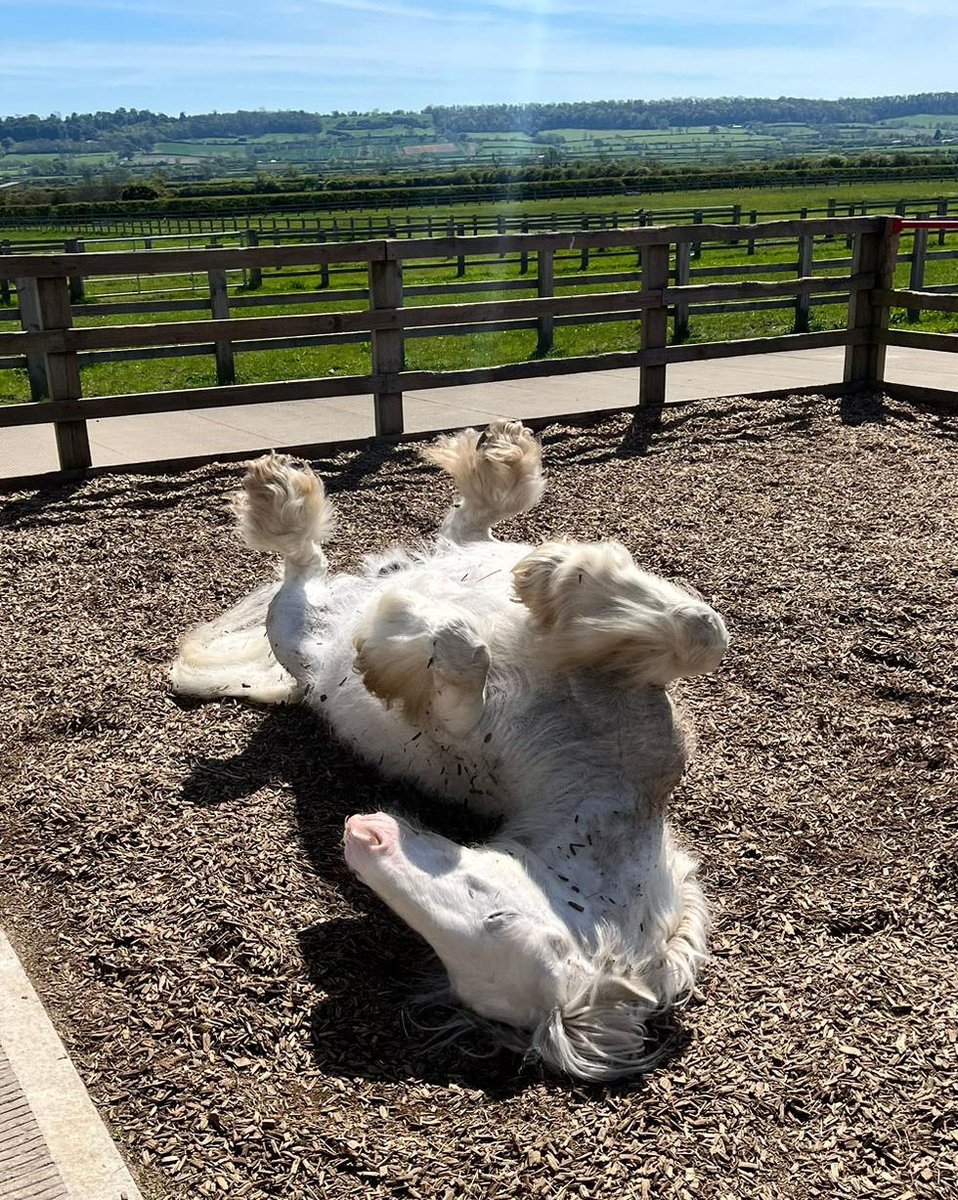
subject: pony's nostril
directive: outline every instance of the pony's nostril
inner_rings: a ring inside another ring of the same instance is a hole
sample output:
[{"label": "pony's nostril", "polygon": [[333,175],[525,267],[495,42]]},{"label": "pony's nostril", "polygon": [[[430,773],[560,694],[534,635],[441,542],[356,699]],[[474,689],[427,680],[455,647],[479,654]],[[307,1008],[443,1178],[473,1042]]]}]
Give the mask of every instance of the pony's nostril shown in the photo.
[{"label": "pony's nostril", "polygon": [[395,834],[396,825],[393,819],[378,815],[374,816],[352,816],[345,823],[345,841],[354,845],[358,844],[368,851],[383,852],[390,848],[396,841]]}]

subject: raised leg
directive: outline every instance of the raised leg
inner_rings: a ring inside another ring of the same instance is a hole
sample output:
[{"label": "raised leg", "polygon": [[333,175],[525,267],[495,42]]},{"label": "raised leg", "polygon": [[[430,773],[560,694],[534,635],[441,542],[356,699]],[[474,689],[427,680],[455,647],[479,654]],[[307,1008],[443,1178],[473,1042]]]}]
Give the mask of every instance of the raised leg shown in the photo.
[{"label": "raised leg", "polygon": [[540,655],[558,669],[599,671],[625,687],[664,686],[674,679],[712,672],[719,666],[728,645],[728,635],[722,618],[703,600],[675,584],[638,568],[627,549],[616,541],[593,543],[545,543],[534,550],[512,568],[516,596],[529,609],[533,628],[541,642]]},{"label": "raised leg", "polygon": [[464,737],[476,727],[483,715],[485,704],[485,685],[490,663],[489,650],[467,615],[448,603],[434,601],[400,588],[390,588],[383,593],[374,607],[367,612],[355,636],[356,666],[367,689],[390,706],[398,703],[406,719],[417,728],[441,727],[454,737]]},{"label": "raised leg", "polygon": [[283,556],[285,581],[260,587],[215,620],[195,627],[182,638],[170,675],[172,688],[178,694],[210,699],[229,696],[267,704],[287,703],[299,699],[320,651],[312,636],[311,602],[322,589],[327,564],[320,545],[332,530],[332,511],[321,482],[310,470],[296,470],[288,458],[271,454],[251,463],[235,505],[242,536],[251,547]]},{"label": "raised leg", "polygon": [[442,438],[423,452],[423,457],[448,472],[458,485],[461,499],[446,513],[440,532],[450,540],[459,544],[494,540],[490,529],[493,525],[530,509],[541,499],[545,484],[541,469],[541,447],[531,431],[517,421],[494,421],[482,435],[473,428]]},{"label": "raised leg", "polygon": [[329,566],[321,547],[332,531],[334,514],[321,480],[308,468],[294,468],[290,457],[272,454],[251,462],[234,505],[243,539],[253,548],[280,555],[284,562],[284,581],[269,606],[265,628],[274,656],[302,687],[310,681],[322,650],[315,638],[313,608],[320,598]]}]

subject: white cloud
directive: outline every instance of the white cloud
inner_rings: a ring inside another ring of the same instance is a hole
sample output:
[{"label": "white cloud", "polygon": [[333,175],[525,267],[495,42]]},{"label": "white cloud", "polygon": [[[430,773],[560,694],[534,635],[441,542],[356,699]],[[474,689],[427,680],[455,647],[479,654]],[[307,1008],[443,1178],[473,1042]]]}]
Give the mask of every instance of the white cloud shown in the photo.
[{"label": "white cloud", "polygon": [[[131,21],[84,23],[85,35],[76,39],[62,23],[59,41],[33,33],[42,22],[3,18],[4,42],[0,86],[0,112],[83,110],[122,105],[191,112],[240,107],[367,108],[421,107],[427,104],[693,95],[871,95],[955,88],[954,47],[958,40],[958,2],[949,0],[807,0],[803,7],[731,0],[719,11],[711,0],[676,0],[664,16],[661,6],[623,0],[605,0],[600,9],[590,0],[481,0],[446,11],[430,0],[283,0],[279,3],[213,0],[200,6],[203,21],[192,25],[188,0],[86,0],[66,8],[152,16],[142,41],[131,34]],[[845,31],[821,38],[809,34],[823,22]],[[0,11],[26,12],[20,0],[0,0]],[[52,13],[54,0],[32,0],[31,12],[40,4]],[[611,37],[607,20],[621,23]],[[754,38],[740,31],[752,22]],[[214,29],[208,22],[229,13]]]}]

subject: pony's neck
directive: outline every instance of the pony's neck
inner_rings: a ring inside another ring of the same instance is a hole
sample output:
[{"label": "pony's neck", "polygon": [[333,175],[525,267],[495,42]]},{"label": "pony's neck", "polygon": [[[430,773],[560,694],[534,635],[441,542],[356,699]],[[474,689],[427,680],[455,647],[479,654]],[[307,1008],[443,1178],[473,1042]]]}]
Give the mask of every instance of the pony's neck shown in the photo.
[{"label": "pony's neck", "polygon": [[598,915],[616,925],[626,920],[637,899],[641,898],[661,862],[665,827],[665,806],[650,802],[634,790],[598,791],[575,797],[567,796],[552,804],[540,823],[526,811],[507,823],[503,833],[533,853],[555,879],[564,904],[573,911],[567,915],[573,925],[591,926]]}]

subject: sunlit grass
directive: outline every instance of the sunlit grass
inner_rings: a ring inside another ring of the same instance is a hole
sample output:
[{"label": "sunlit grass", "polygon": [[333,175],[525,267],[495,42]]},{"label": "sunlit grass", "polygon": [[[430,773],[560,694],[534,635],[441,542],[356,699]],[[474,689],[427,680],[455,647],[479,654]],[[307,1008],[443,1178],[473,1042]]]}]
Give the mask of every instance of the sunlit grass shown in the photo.
[{"label": "sunlit grass", "polygon": [[[86,301],[73,307],[77,327],[176,323],[209,318],[206,276],[197,272],[163,278],[94,279],[87,282]],[[322,289],[320,272],[306,267],[264,272],[262,287],[251,291],[248,277],[239,272],[229,274],[233,316],[252,319],[306,313],[362,311],[367,308],[368,267],[364,264],[333,264],[329,289]],[[455,260],[410,263],[403,274],[407,305],[468,304],[533,297],[536,293],[536,257],[530,254],[528,274],[520,275],[518,255],[512,253],[504,259],[492,256],[468,261],[464,278],[458,278]],[[359,335],[355,342],[235,352],[237,384],[369,374],[372,370],[369,335]],[[83,393],[86,397],[210,387],[216,384],[215,360],[209,349],[188,357],[135,361],[83,363],[81,373]],[[406,336],[406,369],[446,371],[527,361],[536,355],[536,328],[453,336]],[[637,289],[637,251],[619,249],[591,251],[585,270],[580,251],[557,253],[555,260],[556,295]],[[736,313],[692,312],[688,340],[699,342],[780,335],[794,330],[794,303],[787,300],[778,308]],[[599,323],[585,318],[577,325],[556,325],[551,358],[637,350],[642,333],[639,319],[625,319]],[[758,246],[752,255],[745,244],[706,247],[701,258],[692,260],[692,284],[709,282],[709,269],[732,266],[753,269],[785,263],[791,271],[747,277],[786,281],[796,266],[797,248],[794,240],[784,245]],[[932,235],[923,284],[929,287],[958,283],[958,260],[934,259],[936,252],[958,249],[958,238],[951,234],[942,248]],[[84,310],[103,302],[137,301],[149,298],[203,306],[160,313],[93,315]],[[818,275],[850,273],[850,251],[844,238],[815,243],[815,270]],[[913,324],[902,310],[893,311],[892,325],[944,332],[958,332],[958,315],[926,312]],[[28,377],[23,369],[0,370],[0,404],[30,400]],[[843,328],[848,317],[844,304],[831,302],[813,306],[809,325],[812,331]],[[456,289],[478,281],[522,282],[521,288],[473,293]],[[244,295],[277,299],[277,303],[242,308],[239,303]],[[440,295],[409,295],[419,285],[441,285],[449,290]],[[895,286],[908,287],[909,263],[899,264]],[[590,276],[618,272],[622,280],[590,283]],[[19,323],[6,319],[0,306],[0,330],[17,330]],[[581,277],[572,288],[562,288],[561,281],[571,276]],[[911,252],[910,237],[902,240],[902,254]],[[363,298],[344,299],[341,293],[362,292]],[[735,274],[714,281],[734,283]]]}]

